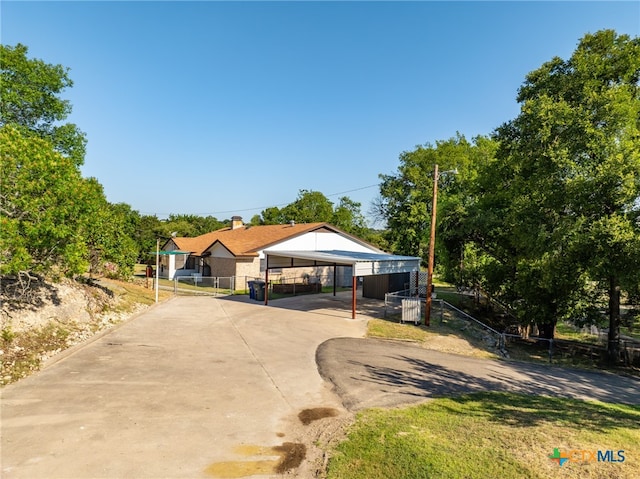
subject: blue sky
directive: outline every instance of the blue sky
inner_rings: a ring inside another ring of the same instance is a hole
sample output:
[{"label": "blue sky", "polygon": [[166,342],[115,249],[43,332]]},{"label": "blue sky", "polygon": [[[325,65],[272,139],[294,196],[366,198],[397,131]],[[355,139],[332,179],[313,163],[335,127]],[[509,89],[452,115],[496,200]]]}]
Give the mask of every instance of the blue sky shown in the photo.
[{"label": "blue sky", "polygon": [[461,133],[469,138],[486,134],[517,115],[516,93],[526,74],[555,56],[569,58],[583,34],[608,28],[637,37],[640,33],[640,2],[150,2],[18,2],[3,0],[1,7],[1,43],[28,45],[30,56],[68,67],[75,86],[64,93],[73,105],[72,120],[88,135],[88,149],[82,174],[98,178],[111,203],[124,202],[144,214],[190,213],[226,219],[237,213],[247,220],[268,206],[283,206],[294,201],[301,189],[320,191],[336,204],[341,195],[362,203],[363,214],[378,194],[379,175],[396,172],[399,153]]}]

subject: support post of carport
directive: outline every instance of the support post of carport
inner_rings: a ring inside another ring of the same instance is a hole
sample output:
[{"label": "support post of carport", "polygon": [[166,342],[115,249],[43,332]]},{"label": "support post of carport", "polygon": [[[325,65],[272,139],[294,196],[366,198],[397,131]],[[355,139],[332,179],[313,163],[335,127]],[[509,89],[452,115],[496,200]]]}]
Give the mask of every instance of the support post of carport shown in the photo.
[{"label": "support post of carport", "polygon": [[356,276],[352,276],[352,319],[356,319],[356,303],[357,289],[356,291],[357,285],[357,278]]},{"label": "support post of carport", "polygon": [[336,294],[336,290],[337,276],[337,265],[335,262],[333,265],[333,295],[335,298]]},{"label": "support post of carport", "polygon": [[267,263],[267,267],[265,270],[265,277],[264,302],[265,306],[268,305],[268,289],[269,274],[268,261],[268,257],[264,259]]}]

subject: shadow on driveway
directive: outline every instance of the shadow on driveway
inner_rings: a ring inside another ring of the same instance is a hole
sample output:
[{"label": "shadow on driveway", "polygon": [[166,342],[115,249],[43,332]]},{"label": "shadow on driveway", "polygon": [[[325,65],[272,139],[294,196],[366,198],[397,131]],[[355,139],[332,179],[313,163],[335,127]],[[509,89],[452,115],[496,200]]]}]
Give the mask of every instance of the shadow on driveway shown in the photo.
[{"label": "shadow on driveway", "polygon": [[[348,291],[340,291],[335,296],[331,293],[303,294],[274,299],[269,298],[267,308],[284,309],[284,310],[316,313],[340,318],[351,319],[351,307],[352,294],[350,290]],[[384,316],[385,308],[384,301],[361,297],[361,291],[358,291],[356,305],[356,319],[369,318],[380,318]],[[259,305],[263,303],[251,299],[246,295],[232,296],[220,297],[219,299],[238,302],[247,302],[253,304]]]},{"label": "shadow on driveway", "polygon": [[596,400],[615,403],[640,404],[640,383],[637,379],[606,373],[562,368],[553,366],[497,360],[482,359],[443,353],[425,349],[415,345],[383,340],[351,338],[340,338],[326,341],[317,350],[316,359],[320,373],[325,380],[331,382],[347,409],[356,410],[372,407],[390,407],[421,402],[434,397],[451,396],[480,391],[501,391],[525,394]]}]

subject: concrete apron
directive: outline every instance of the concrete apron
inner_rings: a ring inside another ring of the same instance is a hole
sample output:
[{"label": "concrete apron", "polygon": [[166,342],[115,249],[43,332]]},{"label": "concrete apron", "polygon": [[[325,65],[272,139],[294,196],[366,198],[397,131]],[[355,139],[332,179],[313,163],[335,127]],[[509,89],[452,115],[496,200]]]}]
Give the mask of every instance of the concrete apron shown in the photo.
[{"label": "concrete apron", "polygon": [[[308,299],[311,310],[303,312],[305,297],[277,300],[266,306],[246,298],[178,297],[153,308],[98,339],[76,349],[42,371],[2,390],[2,478],[172,478],[223,477],[215,465],[246,461],[274,461],[278,456],[270,448],[296,439],[291,436],[299,425],[297,414],[307,408],[328,407],[343,410],[339,399],[331,392],[318,373],[315,360],[317,346],[331,337],[363,337],[367,317],[363,315],[352,321],[349,298],[341,302],[327,295]],[[260,474],[260,470],[248,468],[245,474],[236,471],[232,477]]]}]

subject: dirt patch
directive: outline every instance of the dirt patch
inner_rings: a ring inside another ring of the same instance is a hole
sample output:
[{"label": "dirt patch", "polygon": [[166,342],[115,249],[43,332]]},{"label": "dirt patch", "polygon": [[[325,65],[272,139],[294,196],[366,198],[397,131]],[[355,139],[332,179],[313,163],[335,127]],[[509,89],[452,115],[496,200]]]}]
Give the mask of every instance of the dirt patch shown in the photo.
[{"label": "dirt patch", "polygon": [[40,280],[32,286],[33,290],[21,301],[11,300],[3,296],[3,305],[0,313],[1,323],[1,328],[4,332],[9,329],[15,333],[36,329],[44,326],[53,321],[60,324],[75,323],[81,324],[90,322],[104,308],[108,307],[112,297],[100,289],[93,289],[89,286],[68,280],[53,285]]},{"label": "dirt patch", "polygon": [[305,460],[296,468],[291,470],[288,476],[297,479],[306,479],[317,478],[321,479],[326,477],[327,465],[329,458],[328,452],[340,442],[345,439],[347,427],[354,421],[354,415],[349,412],[346,411],[342,412],[338,412],[338,415],[316,420],[307,425],[303,425],[299,422],[294,434],[296,441],[307,445]]},{"label": "dirt patch", "polygon": [[440,335],[427,339],[421,346],[427,349],[448,353],[457,354],[475,357],[493,357],[497,356],[488,349],[490,348],[482,348],[465,338],[450,334],[448,335]]},{"label": "dirt patch", "polygon": [[317,408],[309,409],[305,409],[298,414],[298,417],[303,425],[309,425],[311,422],[330,417],[336,417],[339,413],[336,409],[324,407],[319,407]]},{"label": "dirt patch", "polygon": [[274,471],[281,474],[292,469],[299,467],[302,462],[305,458],[307,449],[304,444],[298,443],[285,442],[280,446],[274,447],[273,450],[278,452],[281,454],[281,458]]},{"label": "dirt patch", "polygon": [[[326,477],[327,464],[329,459],[328,452],[341,441],[345,438],[347,428],[353,421],[355,417],[353,413],[338,407],[330,407],[326,405],[301,410],[298,414],[293,414],[286,418],[287,441],[291,444],[299,444],[305,447],[303,457],[301,448],[297,449],[292,446],[289,451],[289,461],[286,466],[292,466],[285,473],[286,477],[294,479],[309,479]],[[298,464],[294,466],[295,462],[298,458],[302,458]]]},{"label": "dirt patch", "polygon": [[2,307],[0,311],[0,385],[5,385],[25,377],[38,370],[49,359],[63,351],[92,337],[99,332],[110,328],[147,308],[149,303],[128,300],[131,296],[135,296],[138,289],[147,294],[152,295],[144,289],[132,284],[109,281],[78,282],[70,280],[64,280],[58,283],[48,283],[40,279],[31,285],[32,289],[18,301],[10,291],[2,293]]}]

